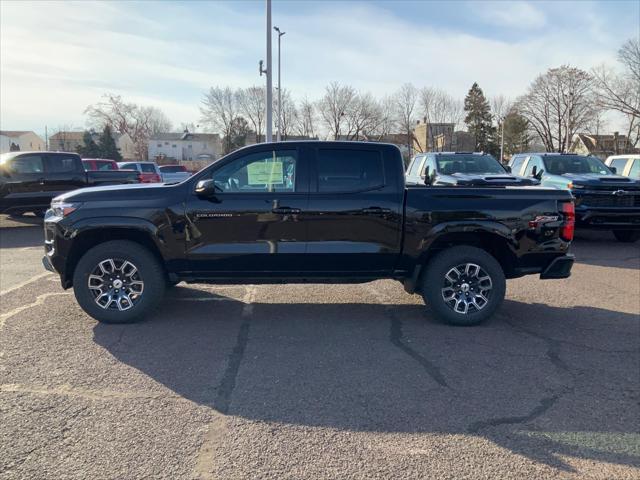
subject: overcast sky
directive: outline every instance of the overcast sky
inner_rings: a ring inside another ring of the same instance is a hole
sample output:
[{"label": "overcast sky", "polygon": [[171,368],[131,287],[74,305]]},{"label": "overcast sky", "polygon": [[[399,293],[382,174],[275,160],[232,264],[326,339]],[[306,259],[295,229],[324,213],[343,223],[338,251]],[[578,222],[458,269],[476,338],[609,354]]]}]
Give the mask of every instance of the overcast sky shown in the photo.
[{"label": "overcast sky", "polygon": [[[418,1],[368,2],[326,1],[273,1],[273,23],[283,29],[283,85],[297,97],[319,98],[326,84],[335,80],[381,96],[392,92],[405,82],[440,87],[461,99],[475,80],[489,96],[501,93],[513,98],[522,93],[535,76],[550,67],[568,64],[586,69],[604,62],[615,65],[617,48],[627,39],[639,35],[640,1],[598,2],[436,2]],[[213,85],[248,86],[265,82],[258,74],[258,60],[265,58],[265,33],[264,0],[252,2],[33,2],[0,0],[0,129],[37,131],[69,124],[80,130],[85,126],[84,108],[98,101],[104,92],[116,92],[128,100],[162,108],[177,128],[181,122],[199,122],[199,105],[204,91]]]}]

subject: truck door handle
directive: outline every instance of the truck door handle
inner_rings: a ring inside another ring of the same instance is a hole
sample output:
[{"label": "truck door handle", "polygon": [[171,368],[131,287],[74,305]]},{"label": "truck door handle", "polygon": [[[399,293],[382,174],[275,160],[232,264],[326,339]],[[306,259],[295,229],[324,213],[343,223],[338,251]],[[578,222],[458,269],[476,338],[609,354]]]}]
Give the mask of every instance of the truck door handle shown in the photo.
[{"label": "truck door handle", "polygon": [[368,207],[370,208],[365,208],[361,210],[361,213],[366,214],[372,214],[377,215],[388,214],[392,213],[391,209],[384,208],[378,207]]},{"label": "truck door handle", "polygon": [[38,178],[38,181],[40,185],[44,185],[45,181],[45,179],[44,178],[40,178],[39,180]]},{"label": "truck door handle", "polygon": [[285,207],[274,207],[276,208],[272,208],[272,213],[279,214],[297,214],[301,213],[301,209],[297,208]]}]

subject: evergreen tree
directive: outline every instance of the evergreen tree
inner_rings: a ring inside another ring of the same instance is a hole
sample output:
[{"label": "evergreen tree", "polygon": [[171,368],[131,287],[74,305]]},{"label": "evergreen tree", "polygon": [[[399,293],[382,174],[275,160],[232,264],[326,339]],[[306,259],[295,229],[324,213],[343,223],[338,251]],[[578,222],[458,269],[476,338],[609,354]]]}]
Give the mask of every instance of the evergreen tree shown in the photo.
[{"label": "evergreen tree", "polygon": [[239,116],[231,122],[230,128],[229,137],[225,138],[226,142],[229,147],[229,151],[233,151],[246,145],[247,136],[252,133],[247,121],[243,117]]},{"label": "evergreen tree", "polygon": [[110,125],[105,125],[104,129],[99,139],[99,144],[100,158],[109,159],[121,162],[122,158],[118,150],[114,139],[112,135],[112,131]]},{"label": "evergreen tree", "polygon": [[504,147],[505,155],[512,155],[516,153],[524,152],[528,150],[532,139],[530,134],[529,123],[526,118],[525,118],[516,111],[510,111],[506,116],[504,120]]},{"label": "evergreen tree", "polygon": [[79,145],[76,150],[82,157],[87,158],[100,158],[102,152],[99,146],[93,139],[91,132],[85,131],[83,135],[83,145]]},{"label": "evergreen tree", "polygon": [[492,117],[489,104],[482,90],[477,83],[474,83],[465,98],[464,105],[464,110],[466,113],[465,122],[469,132],[475,137],[475,147],[477,151],[482,151],[495,153],[496,149],[495,134],[495,129],[492,123]]}]

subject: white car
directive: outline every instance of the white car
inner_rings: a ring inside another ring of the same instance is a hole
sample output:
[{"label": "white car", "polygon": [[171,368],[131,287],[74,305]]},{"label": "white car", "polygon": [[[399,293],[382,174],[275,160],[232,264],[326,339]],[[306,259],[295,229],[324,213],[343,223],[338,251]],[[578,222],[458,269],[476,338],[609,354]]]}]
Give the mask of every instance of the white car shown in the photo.
[{"label": "white car", "polygon": [[164,183],[178,183],[183,181],[190,177],[191,175],[184,166],[180,165],[164,165],[159,167],[160,172]]},{"label": "white car", "polygon": [[618,155],[610,156],[606,159],[605,163],[607,166],[615,168],[617,174],[626,176],[635,179],[640,179],[640,154],[624,154],[622,155]]}]

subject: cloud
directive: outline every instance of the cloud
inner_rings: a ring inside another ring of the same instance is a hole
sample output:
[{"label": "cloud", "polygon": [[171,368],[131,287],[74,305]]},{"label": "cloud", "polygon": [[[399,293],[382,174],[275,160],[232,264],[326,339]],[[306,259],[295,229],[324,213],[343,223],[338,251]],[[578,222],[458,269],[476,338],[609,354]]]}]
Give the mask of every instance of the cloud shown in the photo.
[{"label": "cloud", "polygon": [[[265,82],[257,73],[257,61],[265,58],[264,37],[264,12],[261,3],[221,3],[39,2],[31,4],[3,1],[0,29],[0,123],[4,129],[37,129],[45,124],[85,126],[84,109],[107,91],[120,94],[128,100],[161,107],[175,123],[199,121],[199,105],[204,91],[213,85],[244,87]],[[476,80],[489,96],[502,93],[513,98],[524,91],[534,77],[550,67],[566,63],[587,69],[602,62],[615,63],[615,49],[638,29],[632,20],[636,4],[571,5],[515,3],[454,3],[456,21],[445,21],[445,11],[451,4],[441,4],[441,17],[432,17],[439,8],[423,11],[420,3],[369,4],[341,2],[338,10],[335,3],[309,2],[275,2],[274,21],[288,33],[283,39],[283,85],[297,97],[319,98],[328,82],[337,80],[381,97],[390,94],[408,80],[417,86],[436,85],[461,98]],[[618,18],[615,30],[606,27],[608,13]],[[571,22],[559,21],[570,16]]]},{"label": "cloud", "polygon": [[546,15],[540,10],[530,3],[524,2],[508,2],[498,2],[476,3],[472,4],[475,11],[477,11],[481,19],[486,23],[501,27],[508,27],[522,29],[539,29],[547,25]]}]

